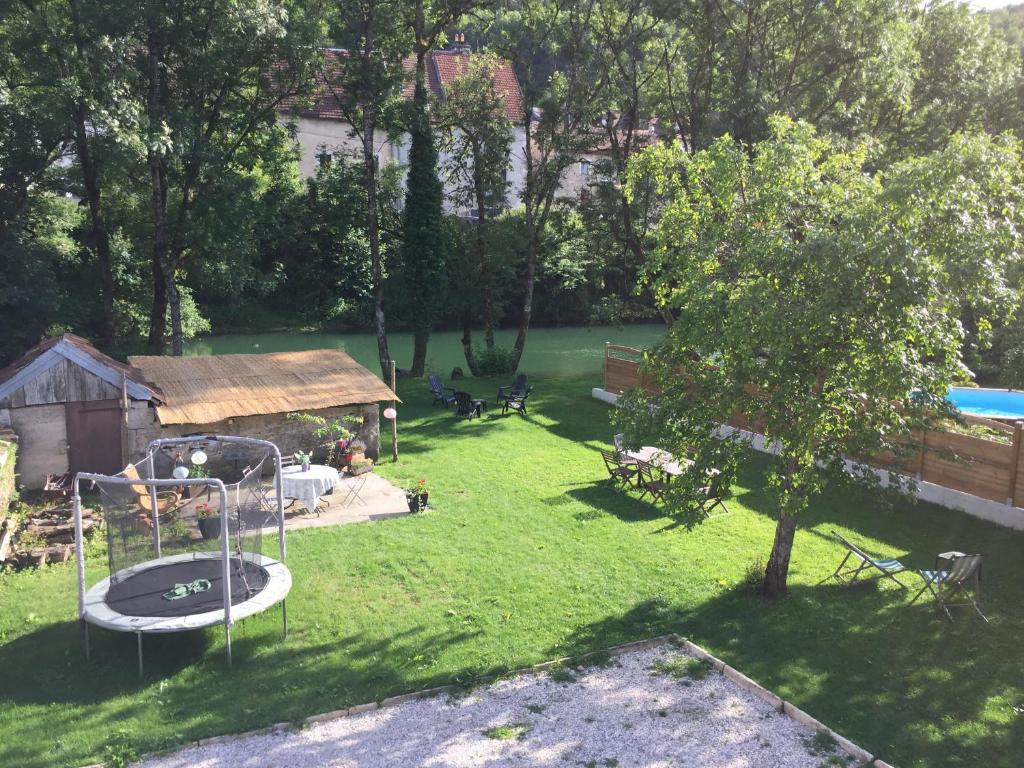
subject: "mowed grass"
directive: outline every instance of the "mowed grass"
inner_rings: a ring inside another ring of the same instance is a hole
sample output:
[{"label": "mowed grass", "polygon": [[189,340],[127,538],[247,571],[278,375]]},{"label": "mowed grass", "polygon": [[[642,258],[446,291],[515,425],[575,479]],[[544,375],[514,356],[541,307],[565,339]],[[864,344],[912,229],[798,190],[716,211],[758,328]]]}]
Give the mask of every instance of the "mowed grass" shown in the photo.
[{"label": "mowed grass", "polygon": [[[838,490],[816,499],[796,536],[789,598],[771,603],[737,589],[750,562],[767,557],[773,534],[773,505],[764,488],[765,457],[752,455],[744,467],[727,515],[688,532],[653,507],[609,486],[597,449],[610,441],[609,407],[589,397],[590,381],[537,380],[529,417],[488,415],[464,422],[431,404],[422,381],[401,385],[400,462],[378,470],[399,485],[428,479],[433,510],[420,516],[289,533],[288,552],[295,583],[288,604],[291,635],[281,640],[279,610],[241,622],[234,633],[235,668],[226,668],[223,633],[217,630],[147,639],[147,675],[142,681],[136,675],[134,637],[93,630],[93,661],[86,663],[75,611],[74,567],[69,564],[0,577],[0,766],[81,765],[101,758],[106,744],[128,743],[141,753],[216,734],[242,731],[443,683],[473,684],[501,671],[669,632],[685,635],[889,762],[903,767],[1016,766],[1024,747],[1024,536],[939,507],[908,504],[886,511],[869,499]],[[951,625],[928,603],[909,604],[911,594],[889,585],[845,589],[823,583],[844,553],[827,535],[836,527],[877,553],[898,557],[913,567],[931,567],[935,553],[953,548],[984,553],[986,625],[963,609]],[[494,382],[467,382],[474,395],[493,397]],[[90,583],[106,574],[103,561],[89,562]]]}]

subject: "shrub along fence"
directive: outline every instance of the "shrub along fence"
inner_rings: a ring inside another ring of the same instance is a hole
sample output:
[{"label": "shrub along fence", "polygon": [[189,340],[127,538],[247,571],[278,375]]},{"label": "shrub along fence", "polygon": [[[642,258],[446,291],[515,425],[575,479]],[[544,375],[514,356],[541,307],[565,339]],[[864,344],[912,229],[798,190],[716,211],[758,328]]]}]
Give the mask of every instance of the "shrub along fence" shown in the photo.
[{"label": "shrub along fence", "polygon": [[[903,471],[919,480],[1012,506],[1024,506],[1024,469],[1020,468],[1024,457],[1021,447],[1024,440],[1024,422],[1018,422],[1012,427],[981,419],[972,419],[990,428],[1005,431],[1012,440],[1008,443],[949,431],[931,430],[913,433],[909,438],[918,448],[902,466]],[[632,388],[641,387],[655,395],[658,391],[642,368],[642,350],[610,344],[605,344],[603,382],[605,391],[617,395]],[[729,420],[729,426],[756,432],[757,427],[738,415]]]}]

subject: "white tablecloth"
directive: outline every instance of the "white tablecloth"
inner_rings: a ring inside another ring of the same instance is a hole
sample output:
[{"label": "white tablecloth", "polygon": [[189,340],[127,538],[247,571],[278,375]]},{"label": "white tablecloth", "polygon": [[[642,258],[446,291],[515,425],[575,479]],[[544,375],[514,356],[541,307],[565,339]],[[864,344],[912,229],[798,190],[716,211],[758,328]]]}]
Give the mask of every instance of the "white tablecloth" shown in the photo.
[{"label": "white tablecloth", "polygon": [[298,465],[282,468],[282,492],[284,497],[296,499],[302,503],[311,512],[315,511],[320,497],[327,494],[340,483],[340,478],[337,470],[328,466],[311,464],[306,472]]}]

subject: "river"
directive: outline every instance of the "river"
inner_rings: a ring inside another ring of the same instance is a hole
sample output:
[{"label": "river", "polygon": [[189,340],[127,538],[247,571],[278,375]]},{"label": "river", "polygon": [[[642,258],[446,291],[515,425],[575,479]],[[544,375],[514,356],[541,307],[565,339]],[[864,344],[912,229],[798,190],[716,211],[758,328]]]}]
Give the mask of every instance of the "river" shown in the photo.
[{"label": "river", "polygon": [[[532,375],[566,378],[596,375],[602,371],[603,345],[606,341],[627,346],[646,347],[662,339],[665,328],[660,324],[626,326],[622,328],[604,326],[530,329],[520,370]],[[235,334],[199,338],[186,343],[185,355],[198,355],[277,352],[329,348],[343,350],[372,371],[378,370],[376,337],[369,333],[287,333]],[[446,331],[432,334],[428,349],[428,370],[440,373],[447,378],[456,365],[468,372],[461,344],[461,332]],[[389,333],[389,348],[399,367],[407,367],[412,363],[412,333]],[[514,329],[496,332],[496,344],[510,348],[515,338]],[[478,333],[474,340],[482,344],[482,334]]]}]

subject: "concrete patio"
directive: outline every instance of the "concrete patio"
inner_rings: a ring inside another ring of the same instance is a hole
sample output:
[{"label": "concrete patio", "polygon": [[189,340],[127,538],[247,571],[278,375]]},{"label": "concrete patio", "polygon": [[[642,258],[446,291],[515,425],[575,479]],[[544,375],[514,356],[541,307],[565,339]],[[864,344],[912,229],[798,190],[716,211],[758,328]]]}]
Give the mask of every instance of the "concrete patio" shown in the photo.
[{"label": "concrete patio", "polygon": [[286,528],[293,529],[318,527],[384,519],[409,514],[404,490],[395,486],[379,475],[371,472],[361,476],[367,479],[357,499],[350,498],[347,485],[357,478],[347,478],[330,493],[321,497],[318,505],[320,512],[319,516],[306,508],[299,501],[284,511]]}]

